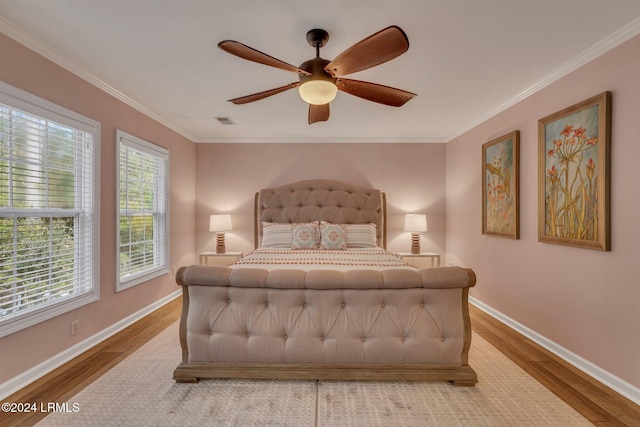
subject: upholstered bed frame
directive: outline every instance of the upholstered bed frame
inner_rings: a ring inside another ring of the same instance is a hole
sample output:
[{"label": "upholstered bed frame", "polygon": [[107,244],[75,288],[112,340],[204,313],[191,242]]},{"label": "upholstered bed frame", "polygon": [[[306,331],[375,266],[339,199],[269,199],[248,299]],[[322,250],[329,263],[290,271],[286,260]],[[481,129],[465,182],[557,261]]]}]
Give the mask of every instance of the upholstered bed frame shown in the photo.
[{"label": "upholstered bed frame", "polygon": [[[173,373],[176,382],[195,382],[202,378],[348,379],[375,380],[447,380],[456,385],[474,385],[478,378],[468,362],[471,333],[468,305],[468,289],[476,283],[473,271],[458,267],[425,269],[357,270],[269,270],[258,268],[235,268],[193,265],[179,268],[175,279],[183,289],[183,308],[180,326],[182,361]],[[373,223],[377,225],[379,246],[386,247],[386,219],[384,194],[375,189],[362,188],[335,181],[313,180],[262,190],[256,194],[256,247],[261,241],[262,222],[292,223],[321,220],[336,223]]]},{"label": "upholstered bed frame", "polygon": [[336,224],[354,224],[371,223],[376,224],[378,243],[381,248],[386,248],[387,233],[386,224],[386,200],[385,193],[377,189],[361,188],[337,181],[321,180],[313,180],[299,182],[274,188],[263,189],[255,194],[254,213],[254,243],[256,248],[260,246],[262,235],[262,222],[285,223],[297,223],[322,220]]}]

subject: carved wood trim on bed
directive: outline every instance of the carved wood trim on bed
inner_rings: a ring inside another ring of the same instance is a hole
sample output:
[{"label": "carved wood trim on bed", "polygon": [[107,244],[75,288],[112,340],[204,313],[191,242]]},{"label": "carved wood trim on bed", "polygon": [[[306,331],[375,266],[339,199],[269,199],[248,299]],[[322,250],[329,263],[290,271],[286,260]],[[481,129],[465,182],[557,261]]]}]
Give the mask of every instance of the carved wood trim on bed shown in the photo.
[{"label": "carved wood trim on bed", "polygon": [[250,363],[241,365],[228,363],[182,363],[176,370],[173,377],[176,382],[195,383],[204,378],[215,379],[228,379],[232,378],[255,379],[324,380],[426,381],[448,381],[457,386],[473,386],[478,383],[476,374],[469,365],[456,366],[418,365],[383,365],[369,364],[365,366],[359,364],[329,365],[270,363]]}]

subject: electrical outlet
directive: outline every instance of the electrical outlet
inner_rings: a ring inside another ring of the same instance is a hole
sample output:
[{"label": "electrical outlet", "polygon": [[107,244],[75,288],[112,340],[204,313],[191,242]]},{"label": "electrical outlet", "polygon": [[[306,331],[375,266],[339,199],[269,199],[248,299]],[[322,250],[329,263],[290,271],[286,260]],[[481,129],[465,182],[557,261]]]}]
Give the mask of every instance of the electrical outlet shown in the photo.
[{"label": "electrical outlet", "polygon": [[77,334],[79,331],[79,326],[80,328],[79,321],[80,320],[73,320],[71,323],[71,334],[72,336]]}]

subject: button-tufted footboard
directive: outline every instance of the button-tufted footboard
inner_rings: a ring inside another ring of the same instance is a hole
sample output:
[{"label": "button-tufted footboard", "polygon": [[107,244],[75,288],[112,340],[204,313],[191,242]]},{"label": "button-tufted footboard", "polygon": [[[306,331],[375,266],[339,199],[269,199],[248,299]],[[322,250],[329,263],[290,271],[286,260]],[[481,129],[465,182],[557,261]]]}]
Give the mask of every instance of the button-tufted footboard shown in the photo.
[{"label": "button-tufted footboard", "polygon": [[181,268],[175,278],[183,288],[183,309],[180,331],[183,360],[173,374],[177,382],[196,381],[201,378],[395,379],[418,380],[448,380],[458,385],[474,385],[477,381],[476,373],[469,367],[467,356],[471,338],[467,300],[469,287],[475,285],[475,276],[471,270],[455,267],[419,270],[351,271],[346,272],[322,271],[239,269],[216,267],[191,266]]}]

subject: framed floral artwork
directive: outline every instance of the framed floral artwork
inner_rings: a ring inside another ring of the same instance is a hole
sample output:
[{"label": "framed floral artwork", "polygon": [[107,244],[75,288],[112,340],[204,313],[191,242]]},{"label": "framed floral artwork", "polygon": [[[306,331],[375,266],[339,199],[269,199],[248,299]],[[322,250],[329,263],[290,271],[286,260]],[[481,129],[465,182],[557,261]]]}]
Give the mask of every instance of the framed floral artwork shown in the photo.
[{"label": "framed floral artwork", "polygon": [[517,130],[482,145],[482,171],[483,175],[482,182],[483,190],[482,199],[483,219],[482,233],[515,239],[519,239],[519,132]]},{"label": "framed floral artwork", "polygon": [[538,241],[606,251],[610,250],[610,157],[611,135],[611,92],[605,92],[539,120],[538,125],[539,148],[538,195]]}]

